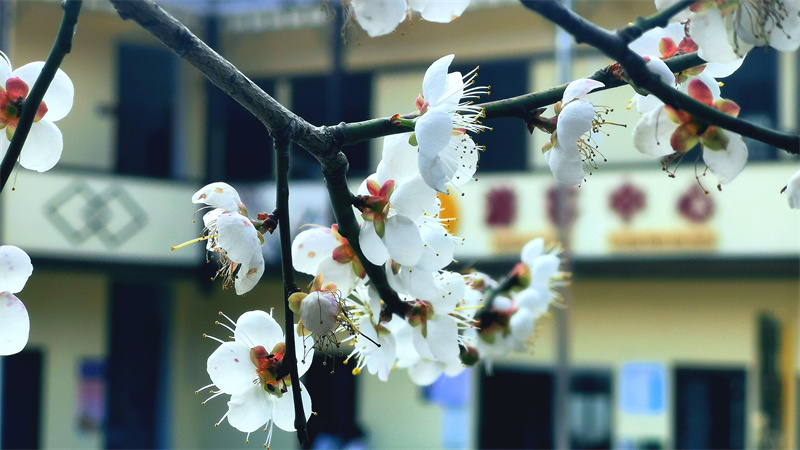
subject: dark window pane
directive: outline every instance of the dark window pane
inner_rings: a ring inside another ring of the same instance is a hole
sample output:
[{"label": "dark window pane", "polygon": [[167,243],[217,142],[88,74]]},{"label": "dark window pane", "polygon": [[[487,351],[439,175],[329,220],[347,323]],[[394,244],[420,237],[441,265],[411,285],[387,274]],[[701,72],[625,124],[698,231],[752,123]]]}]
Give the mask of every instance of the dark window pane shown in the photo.
[{"label": "dark window pane", "polygon": [[[161,431],[169,423],[165,420],[163,407],[168,398],[163,391],[165,372],[164,368],[166,357],[164,352],[168,347],[166,339],[170,323],[169,302],[163,287],[123,283],[114,283],[112,290],[108,363],[108,416],[106,428],[106,448],[154,448],[163,447]],[[146,324],[146,332],[142,332],[142,324]]]},{"label": "dark window pane", "polygon": [[675,369],[675,447],[681,449],[720,449],[743,448],[745,444],[745,370],[718,370],[685,367]]},{"label": "dark window pane", "polygon": [[[771,128],[777,128],[778,124],[777,110],[778,96],[778,52],[770,47],[752,49],[746,57],[741,68],[729,77],[722,80],[724,84],[721,89],[722,97],[736,102],[742,108],[739,117],[754,123]],[[750,160],[775,159],[777,154],[777,149],[767,144],[745,137],[744,139],[748,147]]]},{"label": "dark window pane", "polygon": [[[301,77],[292,80],[292,110],[313,125],[335,125],[341,122],[355,122],[370,119],[371,87],[371,73],[353,73],[341,75],[339,91],[332,91],[329,87],[338,83],[325,76]],[[292,149],[291,176],[296,178],[317,179],[321,177],[319,165],[310,154],[301,148],[296,146]],[[369,169],[368,153],[369,143],[363,142],[343,149],[349,160],[351,177],[366,176]]]},{"label": "dark window pane", "polygon": [[[480,156],[479,167],[480,174],[492,171],[518,171],[527,169],[527,150],[526,137],[528,133],[524,123],[519,120],[497,120],[486,123],[494,130],[481,133],[474,137],[475,142],[487,148]],[[525,61],[504,61],[500,62],[481,63],[475,85],[484,86],[490,86],[491,95],[478,98],[475,103],[496,100],[521,95],[528,92],[529,64]],[[451,72],[458,69],[463,75],[472,70],[475,66],[461,65],[451,67]]]},{"label": "dark window pane", "polygon": [[10,448],[31,449],[40,447],[39,435],[40,423],[41,397],[43,356],[41,351],[28,349],[14,355],[3,357],[1,379],[2,418],[0,425],[0,440],[4,448]]},{"label": "dark window pane", "polygon": [[170,51],[157,47],[124,44],[119,47],[119,67],[118,88],[119,92],[117,140],[117,173],[141,176],[170,177],[173,104],[176,73],[176,56]]},{"label": "dark window pane", "polygon": [[[272,141],[268,132],[263,124],[241,105],[229,96],[225,96],[225,137],[224,154],[225,180],[230,182],[249,181],[260,181],[274,177],[273,168]],[[270,95],[274,95],[275,85],[274,80],[269,79],[253,80],[261,88]]]}]

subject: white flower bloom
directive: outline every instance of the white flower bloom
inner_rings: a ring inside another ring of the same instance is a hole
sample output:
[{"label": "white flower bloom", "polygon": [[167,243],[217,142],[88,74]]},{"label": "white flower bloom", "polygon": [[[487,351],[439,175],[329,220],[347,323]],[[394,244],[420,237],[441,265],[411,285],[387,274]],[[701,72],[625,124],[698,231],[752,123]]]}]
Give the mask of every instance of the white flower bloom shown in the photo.
[{"label": "white flower bloom", "polygon": [[457,186],[471,179],[477,165],[478,153],[480,149],[466,133],[471,132],[479,132],[487,128],[477,122],[483,113],[481,108],[474,106],[469,101],[461,103],[462,99],[477,98],[482,94],[488,94],[488,88],[483,86],[469,87],[474,84],[476,75],[475,70],[462,77],[460,72],[448,73],[449,67],[454,58],[452,54],[438,59],[427,70],[423,80],[423,92],[416,102],[421,114],[415,125],[415,134],[419,147],[418,165],[420,174],[430,187],[442,193],[447,193],[446,184],[450,183]]},{"label": "white flower bloom", "polygon": [[786,190],[788,205],[793,209],[800,209],[800,171],[798,171],[790,178],[787,184]]},{"label": "white flower bloom", "polygon": [[338,233],[338,228],[335,223],[331,228],[312,227],[303,231],[296,236],[292,244],[292,257],[295,270],[315,276],[323,274],[326,281],[334,283],[341,292],[343,296],[347,296],[358,283],[367,277],[361,263],[347,240]]},{"label": "white flower bloom", "polygon": [[[712,125],[706,125],[684,111],[676,110],[660,103],[661,106],[646,113],[635,127],[633,133],[634,146],[641,152],[656,157],[685,153],[699,143],[703,145],[703,159],[711,171],[718,177],[720,184],[726,184],[733,180],[743,169],[747,161],[748,150],[740,135]],[[678,87],[681,91],[709,106],[731,115],[738,116],[739,108],[734,102],[720,98],[719,87],[715,80],[708,76],[703,74]]]},{"label": "white flower bloom", "polygon": [[571,82],[566,88],[561,101],[554,137],[551,141],[551,148],[545,152],[545,157],[555,178],[559,183],[573,185],[581,184],[584,178],[583,157],[591,159],[591,155],[585,148],[582,136],[590,131],[596,115],[593,104],[582,98],[592,90],[605,85],[600,82],[588,79],[581,79]]},{"label": "white flower bloom", "polygon": [[[295,383],[287,376],[278,380],[277,375],[280,371],[285,353],[284,337],[281,328],[270,315],[262,311],[250,311],[241,315],[235,325],[233,341],[222,342],[207,360],[207,370],[212,382],[218,389],[211,398],[224,394],[231,395],[226,416],[229,423],[240,431],[250,433],[262,427],[269,432],[265,446],[269,446],[273,424],[286,431],[294,431],[294,409],[292,389],[300,388],[306,420],[311,416],[311,399],[303,383],[299,381]],[[314,349],[305,350],[301,338],[296,338],[298,367],[298,373],[301,377],[310,366]]]},{"label": "white flower bloom", "polygon": [[[794,51],[800,47],[800,0],[707,0],[698,2],[690,7],[689,23],[688,32],[699,48],[698,53],[700,57],[708,61],[724,63],[734,62],[755,47],[770,46],[780,51]],[[659,9],[670,5],[657,3]],[[671,0],[665,3],[675,3]]]},{"label": "white flower bloom", "polygon": [[[60,158],[63,148],[63,140],[61,132],[54,123],[66,116],[73,106],[74,88],[70,78],[59,68],[42,100],[19,158],[20,165],[26,169],[43,172],[53,168]],[[18,124],[21,106],[44,66],[44,62],[36,62],[25,65],[13,71],[6,55],[0,52],[0,130],[5,129],[5,133],[0,133],[0,160],[4,157]]]},{"label": "white flower bloom", "polygon": [[26,253],[18,247],[10,245],[1,245],[0,250],[0,356],[11,355],[19,352],[26,346],[29,336],[30,322],[28,313],[23,303],[14,295],[22,290],[33,271],[33,267],[30,259]]},{"label": "white flower bloom", "polygon": [[367,259],[374,264],[382,265],[390,258],[400,264],[413,267],[421,260],[424,246],[416,220],[436,208],[436,192],[427,186],[419,174],[409,177],[402,174],[396,177],[392,167],[386,167],[389,163],[382,161],[376,174],[371,175],[358,190],[364,203],[359,206],[363,220],[359,235],[359,243],[362,251]]},{"label": "white flower bloom", "polygon": [[[349,303],[353,308],[352,310],[355,322],[363,336],[353,335],[343,340],[343,342],[353,341],[353,349],[345,361],[355,358],[356,364],[353,370],[353,374],[358,375],[365,366],[372,375],[377,374],[380,380],[387,381],[389,374],[395,364],[397,349],[394,334],[390,332],[389,328],[383,325],[380,318],[381,308],[380,298],[374,287],[361,285],[355,289]],[[401,319],[394,317],[390,322],[405,322]]]},{"label": "white flower bloom", "polygon": [[264,261],[261,247],[264,238],[247,216],[247,212],[236,190],[226,183],[217,182],[208,185],[196,192],[192,198],[193,203],[205,204],[215,208],[204,215],[204,237],[207,241],[207,251],[218,254],[221,266],[219,273],[223,275],[226,287],[233,283],[237,294],[241,295],[252,290],[264,273]]}]

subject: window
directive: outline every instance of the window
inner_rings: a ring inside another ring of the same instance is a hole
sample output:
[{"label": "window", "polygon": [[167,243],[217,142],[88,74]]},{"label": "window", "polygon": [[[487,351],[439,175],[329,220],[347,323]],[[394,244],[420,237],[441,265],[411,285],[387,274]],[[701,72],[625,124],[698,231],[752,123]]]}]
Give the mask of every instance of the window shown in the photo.
[{"label": "window", "polygon": [[117,173],[138,176],[167,177],[171,175],[173,117],[176,74],[176,56],[166,49],[141,45],[123,44],[118,47],[118,86],[119,100],[117,110],[118,117],[117,136]]},{"label": "window", "polygon": [[[769,47],[753,49],[749,52],[743,63],[741,68],[729,77],[722,80],[724,84],[721,89],[722,97],[736,102],[742,108],[739,117],[753,123],[771,128],[777,128],[778,124],[777,110],[778,100],[778,52]],[[777,149],[767,144],[745,137],[744,139],[748,148],[750,160],[770,160],[777,158]]]},{"label": "window", "polygon": [[[486,123],[494,130],[479,134],[473,138],[477,144],[485,146],[487,150],[480,155],[479,166],[480,172],[485,173],[491,171],[518,171],[527,169],[527,138],[528,132],[522,120],[498,120]],[[482,97],[475,102],[486,102],[520,95],[528,92],[529,68],[528,62],[522,61],[502,61],[480,64],[476,85],[483,86],[490,86],[491,95]],[[459,71],[464,75],[475,68],[467,65],[459,66],[453,65],[450,72]]]}]

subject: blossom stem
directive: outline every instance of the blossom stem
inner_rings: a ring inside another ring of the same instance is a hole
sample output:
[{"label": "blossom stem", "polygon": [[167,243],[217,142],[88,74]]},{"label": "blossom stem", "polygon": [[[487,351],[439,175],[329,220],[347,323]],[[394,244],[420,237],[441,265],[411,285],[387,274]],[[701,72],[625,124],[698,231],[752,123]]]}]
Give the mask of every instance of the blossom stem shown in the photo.
[{"label": "blossom stem", "polygon": [[62,5],[64,11],[58,33],[49,55],[37,79],[23,103],[20,117],[17,126],[6,153],[0,165],[0,193],[3,190],[15,166],[34,120],[40,104],[45,94],[56,74],[66,54],[72,50],[72,40],[75,33],[79,14],[82,4],[82,0],[65,0]]},{"label": "blossom stem", "polygon": [[276,194],[276,214],[278,223],[281,252],[281,264],[284,287],[284,325],[286,336],[286,350],[283,362],[288,367],[290,376],[294,387],[292,391],[295,414],[294,424],[299,442],[302,447],[308,440],[305,416],[301,396],[294,334],[294,315],[289,306],[289,296],[298,291],[294,278],[291,250],[291,244],[289,214],[289,188],[288,184],[289,162],[289,151],[290,137],[293,133],[295,122],[290,120],[288,128],[273,134],[277,185]]}]

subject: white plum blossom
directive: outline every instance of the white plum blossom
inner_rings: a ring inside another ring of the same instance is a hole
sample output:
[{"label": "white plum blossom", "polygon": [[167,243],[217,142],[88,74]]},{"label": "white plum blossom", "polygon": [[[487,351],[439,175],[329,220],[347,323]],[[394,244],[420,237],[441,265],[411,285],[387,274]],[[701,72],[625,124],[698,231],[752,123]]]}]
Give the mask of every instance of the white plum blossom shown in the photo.
[{"label": "white plum blossom", "polygon": [[[352,342],[353,348],[344,363],[354,359],[356,363],[352,374],[359,375],[365,366],[370,374],[377,375],[380,380],[387,381],[390,372],[395,365],[397,348],[394,334],[390,332],[388,328],[381,323],[381,302],[378,294],[374,287],[362,285],[354,290],[350,302],[355,323],[358,327],[361,336],[355,334],[343,340],[343,342]],[[390,322],[405,322],[399,318],[393,317]]]},{"label": "white plum blossom", "polygon": [[[268,433],[265,446],[269,447],[273,425],[286,431],[294,431],[294,407],[292,390],[299,387],[306,420],[311,416],[311,399],[302,381],[293,382],[289,376],[278,378],[284,358],[286,349],[283,331],[271,315],[263,311],[250,311],[241,315],[235,323],[234,340],[223,342],[207,359],[207,371],[213,384],[207,387],[216,386],[211,398],[224,394],[231,396],[228,405],[228,411],[220,422],[226,418],[234,428],[249,434],[263,427]],[[296,337],[298,372],[300,377],[309,369],[314,349],[304,350],[302,338]]]},{"label": "white plum blossom", "polygon": [[[63,148],[62,133],[54,123],[67,115],[72,108],[74,93],[74,88],[70,79],[62,70],[58,69],[38,108],[32,125],[19,157],[20,165],[26,169],[42,172],[49,170],[59,161]],[[18,124],[22,106],[32,87],[42,70],[44,62],[32,62],[12,71],[11,65],[6,55],[0,52],[0,130],[6,129],[0,135],[0,160],[4,157]]]},{"label": "white plum blossom", "polygon": [[[746,165],[748,153],[746,145],[739,134],[711,125],[703,123],[684,111],[659,103],[660,106],[652,109],[644,115],[634,128],[633,135],[634,146],[641,152],[656,157],[662,157],[675,154],[683,154],[699,143],[704,146],[703,155],[704,161],[711,171],[718,177],[720,184],[730,183]],[[733,101],[721,99],[718,84],[711,78],[703,74],[678,87],[683,92],[708,106],[734,116],[738,115],[739,107]]]},{"label": "white plum blossom", "polygon": [[800,0],[704,0],[693,5],[690,9],[694,12],[689,21],[689,33],[699,47],[698,55],[705,60],[726,63],[734,61],[743,56],[754,47],[770,46],[780,51],[794,51],[800,47]]},{"label": "white plum blossom", "polygon": [[347,240],[338,233],[338,227],[335,223],[329,228],[315,226],[304,230],[296,236],[292,244],[292,257],[295,270],[315,276],[324,274],[326,280],[335,284],[343,296],[347,296],[358,283],[363,280],[366,276],[363,266]]},{"label": "white plum blossom", "polygon": [[455,56],[451,54],[438,59],[427,70],[424,77],[422,93],[415,103],[421,115],[416,121],[414,135],[419,148],[418,163],[420,173],[427,184],[441,193],[448,193],[446,184],[460,185],[470,180],[477,166],[478,154],[480,149],[466,133],[471,132],[479,132],[487,128],[477,122],[483,114],[483,110],[469,102],[462,102],[462,99],[478,98],[482,94],[488,94],[488,88],[483,86],[471,87],[474,83],[477,75],[475,70],[463,76],[460,72],[447,73]]},{"label": "white plum blossom", "polygon": [[589,79],[579,79],[570,83],[565,90],[561,101],[556,106],[557,116],[556,131],[552,134],[551,141],[546,145],[545,157],[555,179],[561,184],[576,185],[581,184],[585,176],[584,167],[584,158],[591,159],[591,153],[582,137],[592,129],[596,114],[593,104],[583,98],[591,91],[605,85],[601,82]]},{"label": "white plum blossom", "polygon": [[448,23],[461,15],[469,4],[471,0],[451,0],[445,1],[431,0],[353,0],[351,4],[356,18],[363,29],[372,37],[384,35],[392,32],[406,17],[409,9],[419,12],[423,19],[431,22]]},{"label": "white plum blossom", "polygon": [[515,307],[531,310],[534,320],[545,314],[556,296],[554,289],[555,283],[561,280],[565,275],[560,271],[561,261],[557,247],[545,249],[543,239],[538,238],[526,243],[521,252],[521,262],[526,268],[525,273],[520,275],[524,278],[527,285],[524,289],[513,296]]},{"label": "white plum blossom", "polygon": [[[629,48],[641,56],[650,58],[665,59],[684,53],[692,53],[698,50],[697,45],[691,37],[687,36],[685,26],[679,23],[670,23],[666,28],[659,27],[649,30],[629,44]],[[688,76],[704,73],[715,78],[724,78],[735,72],[743,64],[743,57],[738,57],[728,62],[724,63],[712,61],[707,64],[692,68],[683,73]],[[685,81],[685,76],[679,81]]]},{"label": "white plum blossom", "polygon": [[30,258],[24,251],[14,245],[1,245],[0,250],[0,356],[12,355],[21,351],[28,342],[30,326],[29,314],[23,303],[14,295],[23,289],[33,270]]},{"label": "white plum blossom", "polygon": [[794,174],[790,178],[785,189],[785,193],[787,194],[787,200],[790,208],[795,209],[800,209],[800,170]]},{"label": "white plum blossom", "polygon": [[401,164],[394,165],[390,160],[381,161],[376,173],[367,178],[359,190],[361,204],[357,205],[364,220],[359,233],[359,243],[364,256],[373,264],[382,265],[390,258],[401,265],[415,266],[423,255],[424,244],[416,221],[421,217],[434,211],[437,205],[435,191],[429,187],[418,173],[412,175],[404,171]]},{"label": "white plum blossom", "polygon": [[206,251],[218,254],[221,267],[219,273],[223,276],[226,288],[232,283],[238,295],[247,293],[257,284],[264,271],[264,259],[261,250],[263,243],[263,237],[246,215],[247,211],[236,190],[226,183],[216,182],[203,187],[192,196],[193,203],[207,204],[214,209],[206,213],[203,218],[205,227],[203,239],[207,240]]}]

